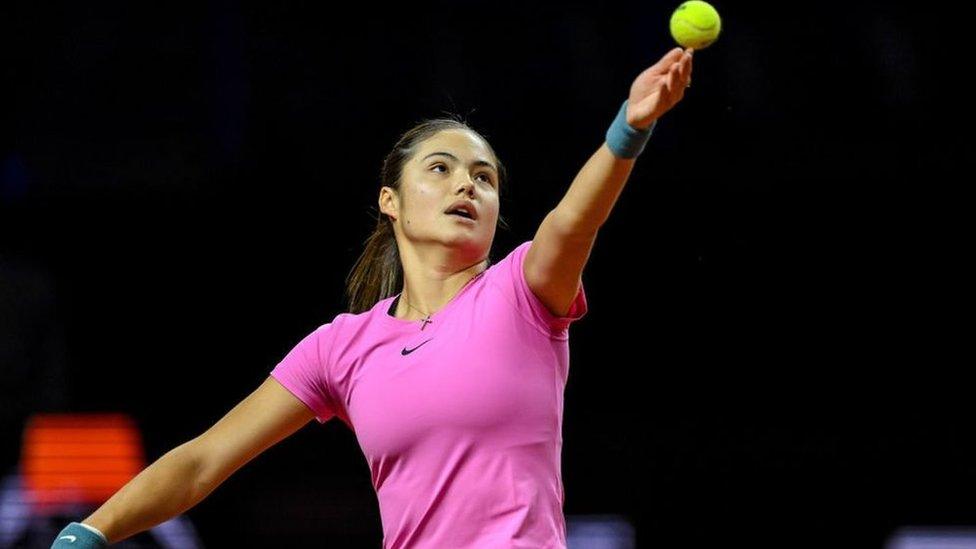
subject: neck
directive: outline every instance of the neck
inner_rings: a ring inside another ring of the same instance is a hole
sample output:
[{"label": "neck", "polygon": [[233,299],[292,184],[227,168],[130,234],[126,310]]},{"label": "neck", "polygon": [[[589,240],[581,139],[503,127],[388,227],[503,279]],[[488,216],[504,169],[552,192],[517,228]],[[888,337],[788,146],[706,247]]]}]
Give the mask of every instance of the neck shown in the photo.
[{"label": "neck", "polygon": [[452,300],[471,280],[485,269],[484,264],[484,260],[455,273],[450,274],[443,278],[429,278],[418,280],[407,278],[400,295],[395,313],[395,317],[407,320],[420,320],[434,314]]}]

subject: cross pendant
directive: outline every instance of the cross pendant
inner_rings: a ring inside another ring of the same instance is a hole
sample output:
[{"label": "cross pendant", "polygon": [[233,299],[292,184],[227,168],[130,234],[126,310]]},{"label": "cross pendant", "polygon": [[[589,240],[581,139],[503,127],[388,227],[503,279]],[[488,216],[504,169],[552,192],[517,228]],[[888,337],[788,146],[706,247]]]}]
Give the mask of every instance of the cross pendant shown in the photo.
[{"label": "cross pendant", "polygon": [[432,321],[430,319],[430,315],[429,315],[424,319],[422,319],[423,324],[421,330],[422,330],[425,328],[428,323],[432,323]]}]

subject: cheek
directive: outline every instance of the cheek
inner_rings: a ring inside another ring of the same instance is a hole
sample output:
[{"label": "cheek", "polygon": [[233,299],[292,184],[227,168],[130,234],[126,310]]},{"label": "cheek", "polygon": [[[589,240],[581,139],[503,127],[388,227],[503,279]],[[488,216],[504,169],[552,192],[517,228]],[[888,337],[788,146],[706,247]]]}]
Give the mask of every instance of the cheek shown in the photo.
[{"label": "cheek", "polygon": [[403,208],[405,213],[404,218],[407,223],[416,222],[420,222],[421,218],[428,218],[438,214],[438,206],[442,201],[431,189],[427,188],[422,185],[418,185],[405,198]]},{"label": "cheek", "polygon": [[420,186],[416,191],[414,198],[414,203],[417,207],[418,210],[423,210],[436,209],[437,205],[443,202],[442,196],[434,189],[424,186]]},{"label": "cheek", "polygon": [[499,208],[497,204],[495,204],[495,205],[491,207],[488,214],[494,218],[498,218],[499,216]]}]

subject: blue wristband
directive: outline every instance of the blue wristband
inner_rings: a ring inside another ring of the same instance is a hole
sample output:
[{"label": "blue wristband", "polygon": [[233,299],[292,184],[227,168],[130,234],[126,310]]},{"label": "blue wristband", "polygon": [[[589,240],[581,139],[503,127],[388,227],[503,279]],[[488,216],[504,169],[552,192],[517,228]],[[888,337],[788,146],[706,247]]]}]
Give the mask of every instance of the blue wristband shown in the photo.
[{"label": "blue wristband", "polygon": [[70,522],[58,535],[56,539],[52,544],[51,549],[99,549],[108,547],[107,539],[95,528],[75,522]]},{"label": "blue wristband", "polygon": [[622,158],[634,158],[641,154],[658,120],[653,121],[651,126],[644,130],[637,129],[629,125],[626,120],[627,99],[626,99],[606,134],[606,143],[615,156]]}]

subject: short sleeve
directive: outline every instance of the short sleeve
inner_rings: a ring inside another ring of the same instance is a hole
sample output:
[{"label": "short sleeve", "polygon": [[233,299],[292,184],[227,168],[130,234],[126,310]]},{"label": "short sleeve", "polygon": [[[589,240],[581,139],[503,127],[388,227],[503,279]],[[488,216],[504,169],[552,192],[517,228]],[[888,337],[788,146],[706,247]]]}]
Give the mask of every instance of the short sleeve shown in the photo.
[{"label": "short sleeve", "polygon": [[578,292],[574,299],[566,316],[555,316],[532,291],[526,281],[523,268],[524,259],[533,241],[527,241],[519,245],[495,266],[496,272],[492,278],[495,284],[528,322],[544,333],[556,339],[568,339],[568,327],[585,315],[588,309],[585,292],[582,282]]},{"label": "short sleeve", "polygon": [[297,343],[271,371],[270,376],[274,378],[315,413],[316,419],[319,423],[324,423],[337,414],[336,399],[329,382],[331,352],[335,338],[336,320],[320,326]]}]

